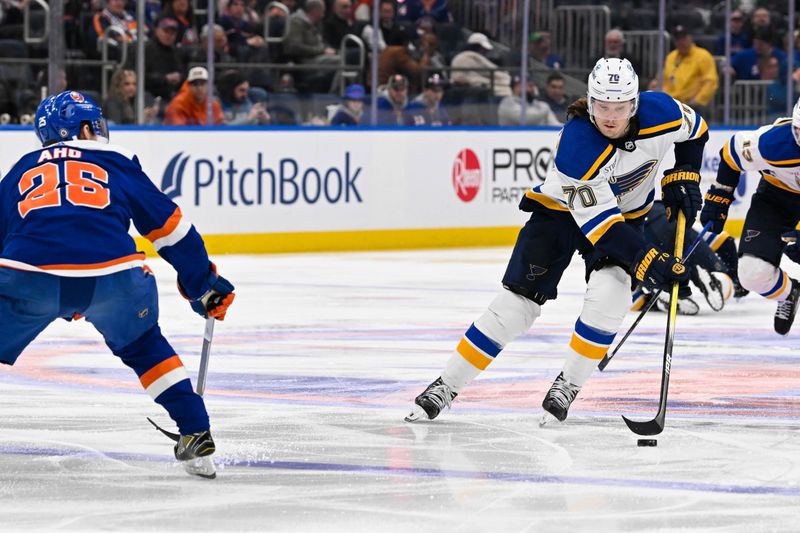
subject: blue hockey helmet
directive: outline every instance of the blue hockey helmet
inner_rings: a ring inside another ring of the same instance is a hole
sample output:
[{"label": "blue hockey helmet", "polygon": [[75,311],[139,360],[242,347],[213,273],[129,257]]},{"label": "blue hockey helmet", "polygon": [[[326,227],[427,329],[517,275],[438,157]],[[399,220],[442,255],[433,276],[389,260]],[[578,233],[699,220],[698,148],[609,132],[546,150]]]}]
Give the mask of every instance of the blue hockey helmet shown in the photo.
[{"label": "blue hockey helmet", "polygon": [[82,124],[87,123],[99,141],[107,143],[109,137],[107,124],[100,107],[84,94],[76,91],[66,91],[56,95],[50,96],[41,102],[37,108],[34,125],[36,133],[43,146],[67,140],[73,140],[78,138]]}]

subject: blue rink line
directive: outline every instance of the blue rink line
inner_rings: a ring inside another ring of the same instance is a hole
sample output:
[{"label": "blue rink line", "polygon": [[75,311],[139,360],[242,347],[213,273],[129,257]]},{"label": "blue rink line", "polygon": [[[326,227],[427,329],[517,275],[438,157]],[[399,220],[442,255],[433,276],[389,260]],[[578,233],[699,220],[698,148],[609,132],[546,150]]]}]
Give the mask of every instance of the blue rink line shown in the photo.
[{"label": "blue rink line", "polygon": [[[408,477],[475,480],[486,480],[521,483],[613,487],[729,494],[770,495],[792,497],[800,497],[800,487],[760,486],[732,485],[662,480],[649,480],[576,476],[562,476],[486,471],[468,471],[425,468],[402,468],[387,466],[359,465],[336,463],[261,460],[257,461],[241,461],[229,458],[222,458],[214,463],[230,468],[250,468],[329,473],[375,474]],[[94,451],[90,452],[64,449],[0,446],[0,454],[39,457],[58,456],[107,458],[120,461],[141,461],[167,463],[173,463],[174,459],[168,456]],[[226,470],[220,475],[224,479]]]}]

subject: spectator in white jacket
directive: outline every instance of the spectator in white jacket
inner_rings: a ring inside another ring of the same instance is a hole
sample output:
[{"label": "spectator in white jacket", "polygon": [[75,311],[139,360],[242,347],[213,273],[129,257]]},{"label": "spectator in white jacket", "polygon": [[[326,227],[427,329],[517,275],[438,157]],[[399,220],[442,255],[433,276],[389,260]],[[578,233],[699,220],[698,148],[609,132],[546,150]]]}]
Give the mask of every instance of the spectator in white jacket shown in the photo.
[{"label": "spectator in white jacket", "polygon": [[[556,117],[548,104],[538,99],[538,90],[529,77],[526,82],[527,87],[525,99],[521,98],[521,76],[514,76],[512,84],[513,95],[506,96],[500,102],[498,109],[498,124],[503,125],[534,125],[561,126],[562,124]],[[521,119],[524,107],[525,122],[521,124]]]},{"label": "spectator in white jacket", "polygon": [[[496,96],[506,96],[511,95],[510,80],[510,75],[486,57],[485,52],[492,50],[494,46],[485,34],[475,32],[467,38],[467,49],[456,55],[452,60],[451,65],[453,69],[451,77],[452,83],[467,85],[480,88],[492,88]],[[475,69],[473,70],[461,70],[463,69]]]}]

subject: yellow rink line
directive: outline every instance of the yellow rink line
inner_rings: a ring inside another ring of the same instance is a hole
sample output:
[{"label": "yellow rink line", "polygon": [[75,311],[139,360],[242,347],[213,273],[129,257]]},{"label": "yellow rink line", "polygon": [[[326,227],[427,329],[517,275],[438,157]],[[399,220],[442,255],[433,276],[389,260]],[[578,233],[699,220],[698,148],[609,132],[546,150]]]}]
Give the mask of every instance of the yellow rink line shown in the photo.
[{"label": "yellow rink line", "polygon": [[[208,234],[203,237],[210,254],[241,253],[249,254],[347,251],[392,250],[438,248],[505,246],[512,246],[520,229],[518,226],[508,227],[457,228],[344,231],[322,232],[302,232],[243,234]],[[725,227],[728,232],[737,238],[741,233],[744,220],[730,220]],[[151,242],[137,236],[136,241],[139,249],[151,256],[155,255]]]}]

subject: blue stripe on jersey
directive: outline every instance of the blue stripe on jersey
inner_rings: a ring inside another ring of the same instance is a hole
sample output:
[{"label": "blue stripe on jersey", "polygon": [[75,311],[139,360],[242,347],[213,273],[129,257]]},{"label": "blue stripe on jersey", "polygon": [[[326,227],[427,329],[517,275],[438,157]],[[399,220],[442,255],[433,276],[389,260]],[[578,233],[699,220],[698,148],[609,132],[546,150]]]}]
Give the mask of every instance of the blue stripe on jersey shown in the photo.
[{"label": "blue stripe on jersey", "polygon": [[586,118],[574,118],[565,125],[558,145],[555,157],[555,164],[560,172],[576,180],[590,179],[612,158],[616,151],[608,141]]},{"label": "blue stripe on jersey", "polygon": [[610,218],[616,215],[622,215],[618,207],[614,207],[600,213],[581,226],[581,231],[587,236],[595,228],[600,225],[605,221]]},{"label": "blue stripe on jersey", "polygon": [[665,93],[661,92],[642,92],[640,96],[638,115],[640,129],[643,130],[656,127],[682,118],[682,114],[679,106],[673,98]]},{"label": "blue stripe on jersey", "polygon": [[800,166],[800,147],[796,142],[793,135],[791,122],[785,122],[774,126],[761,135],[758,141],[758,149],[763,159],[772,166],[777,167],[795,167]]},{"label": "blue stripe on jersey", "polygon": [[730,139],[727,145],[729,148],[729,152],[734,162],[739,169],[743,168],[740,158],[735,148],[735,135],[730,138]]},{"label": "blue stripe on jersey", "polygon": [[703,121],[702,117],[696,114],[696,118],[694,126],[691,133],[689,137],[691,139],[693,139],[700,126]]},{"label": "blue stripe on jersey", "polygon": [[493,341],[476,328],[474,322],[465,334],[465,337],[476,347],[486,354],[494,358],[499,354],[502,349]]},{"label": "blue stripe on jersey", "polygon": [[611,333],[600,330],[587,325],[580,320],[580,318],[576,321],[575,328],[575,332],[583,338],[588,341],[596,344],[608,346],[612,343],[617,333]]}]

